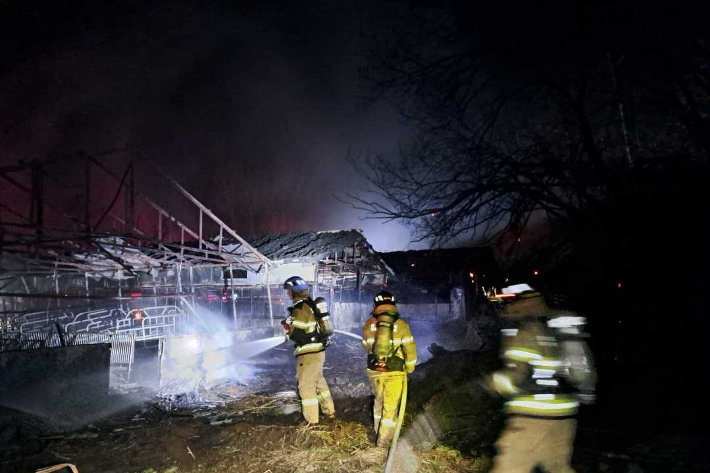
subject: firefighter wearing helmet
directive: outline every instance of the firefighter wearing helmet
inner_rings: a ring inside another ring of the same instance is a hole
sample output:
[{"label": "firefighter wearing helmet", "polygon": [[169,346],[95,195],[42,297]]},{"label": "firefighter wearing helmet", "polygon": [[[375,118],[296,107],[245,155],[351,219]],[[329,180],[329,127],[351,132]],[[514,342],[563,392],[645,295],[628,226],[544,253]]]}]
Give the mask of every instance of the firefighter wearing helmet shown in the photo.
[{"label": "firefighter wearing helmet", "polygon": [[417,360],[416,345],[408,324],[400,318],[394,296],[385,290],[375,296],[372,316],[365,324],[363,330],[362,343],[367,353],[367,374],[370,379],[375,397],[373,413],[374,425],[378,446],[388,447],[392,441],[396,426],[396,421],[406,375],[414,371]]},{"label": "firefighter wearing helmet", "polygon": [[293,306],[288,308],[289,316],[281,322],[287,332],[287,337],[295,343],[296,369],[296,374],[304,419],[309,423],[314,424],[319,422],[319,408],[327,418],[332,419],[335,415],[335,408],[328,385],[323,375],[323,369],[325,358],[325,350],[332,332],[326,333],[322,327],[327,320],[327,305],[324,300],[317,304],[309,296],[307,283],[300,277],[295,276],[286,280],[283,287],[288,293],[293,302]]},{"label": "firefighter wearing helmet", "polygon": [[505,410],[508,415],[506,426],[496,444],[498,452],[492,473],[529,472],[539,466],[550,472],[575,473],[570,464],[576,430],[576,416],[580,402],[592,401],[596,378],[592,358],[581,331],[585,321],[575,313],[555,307],[554,298],[542,295],[526,284],[517,284],[502,289],[501,293],[493,295],[490,299],[502,304],[500,314],[507,328],[503,330],[501,355],[506,368],[494,373],[486,382],[486,387],[506,399]]}]

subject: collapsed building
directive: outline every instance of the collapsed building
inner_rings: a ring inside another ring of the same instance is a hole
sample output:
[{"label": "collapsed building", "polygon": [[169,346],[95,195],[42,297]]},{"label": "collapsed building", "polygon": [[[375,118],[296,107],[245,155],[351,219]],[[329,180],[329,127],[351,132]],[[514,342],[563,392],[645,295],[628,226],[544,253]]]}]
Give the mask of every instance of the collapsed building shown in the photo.
[{"label": "collapsed building", "polygon": [[[99,381],[122,387],[138,383],[155,388],[173,385],[180,365],[171,362],[189,352],[192,356],[209,346],[218,350],[234,347],[222,362],[190,359],[219,375],[239,357],[240,344],[283,334],[279,321],[286,315],[287,297],[282,287],[284,279],[297,274],[307,280],[314,294],[327,298],[336,328],[347,331],[362,324],[373,294],[384,286],[393,273],[358,230],[295,233],[244,239],[179,184],[150,163],[138,163],[129,153],[117,159],[123,171],[117,171],[104,160],[85,155],[42,163],[22,163],[0,169],[0,325],[0,364],[4,369],[0,399],[18,398],[18,389],[44,390],[37,386],[46,372],[61,370],[61,363],[71,364],[74,377],[81,378],[85,371],[111,371]],[[160,202],[140,189],[140,176],[150,176],[146,185],[161,196]],[[77,190],[77,172],[85,178]],[[31,350],[42,350],[42,356],[29,356]],[[101,385],[86,389],[102,391]],[[104,198],[107,188],[113,198]],[[29,361],[34,369],[24,369]]]},{"label": "collapsed building", "polygon": [[[174,417],[207,426],[256,421],[260,413],[287,416],[298,411],[291,346],[285,345],[280,320],[286,316],[290,302],[281,284],[295,274],[307,281],[312,296],[325,298],[337,333],[328,354],[329,388],[345,418],[365,422],[370,388],[358,333],[371,312],[373,295],[385,288],[396,294],[399,308],[415,334],[420,362],[428,358],[430,344],[439,343],[450,349],[481,346],[479,334],[468,322],[482,289],[476,280],[496,271],[485,250],[472,249],[377,253],[358,230],[289,233],[243,238],[178,183],[157,169],[140,173],[138,164],[127,156],[120,172],[94,157],[81,156],[68,162],[24,163],[0,170],[0,297],[0,441],[8,442],[30,436],[41,440],[46,433],[89,426],[100,420],[111,441],[97,446],[125,448],[114,436],[143,435],[143,427],[149,428],[147,437],[170,437],[159,430]],[[108,420],[128,407],[135,409],[127,423],[146,422],[140,430]],[[62,180],[67,171],[75,177],[80,169],[86,179],[80,189]],[[422,367],[414,381],[423,384],[432,364]],[[438,434],[438,427],[427,427],[426,439]],[[140,176],[149,173],[148,186],[140,186]],[[159,199],[140,191],[148,187]],[[96,191],[99,182],[107,197]],[[188,445],[187,454],[195,460]]]},{"label": "collapsed building", "polygon": [[[109,160],[84,155],[54,162],[24,163],[0,169],[0,340],[0,367],[5,375],[0,382],[0,404],[69,422],[80,421],[87,400],[98,404],[110,387],[122,390],[145,387],[173,397],[225,380],[242,380],[244,360],[256,352],[284,343],[280,321],[287,315],[288,297],[281,284],[295,274],[307,281],[313,296],[326,298],[334,327],[342,331],[358,333],[371,310],[373,296],[385,287],[397,294],[403,314],[417,331],[425,359],[427,346],[440,334],[439,324],[465,318],[481,289],[473,273],[483,275],[494,268],[487,252],[473,249],[377,253],[359,230],[300,232],[243,238],[172,178],[144,159],[140,164],[129,155]],[[449,323],[454,341],[469,343],[472,335]],[[77,189],[76,173],[85,178]],[[160,198],[144,193],[147,187]]]}]

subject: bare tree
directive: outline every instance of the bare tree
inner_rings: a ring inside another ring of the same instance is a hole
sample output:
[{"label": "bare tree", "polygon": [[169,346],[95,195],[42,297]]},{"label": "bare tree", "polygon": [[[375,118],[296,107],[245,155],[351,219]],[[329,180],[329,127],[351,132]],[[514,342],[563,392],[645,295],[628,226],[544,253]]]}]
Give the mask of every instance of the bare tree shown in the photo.
[{"label": "bare tree", "polygon": [[[399,8],[387,14],[390,19],[368,52],[368,66],[361,72],[374,100],[389,99],[416,131],[416,137],[403,146],[398,160],[381,156],[353,158],[354,165],[370,184],[368,191],[346,197],[354,207],[368,211],[371,218],[396,219],[414,225],[419,239],[441,244],[458,237],[492,238],[506,231],[520,232],[538,212],[559,223],[570,223],[611,204],[631,182],[633,174],[647,177],[679,161],[707,164],[710,151],[708,83],[710,79],[705,29],[691,16],[664,20],[663,12],[653,11],[638,19],[628,12],[596,11],[580,6],[559,11],[554,1],[547,11],[506,11],[510,4],[487,12],[477,11],[466,1],[446,9]],[[616,15],[624,15],[623,29],[602,19]]]}]

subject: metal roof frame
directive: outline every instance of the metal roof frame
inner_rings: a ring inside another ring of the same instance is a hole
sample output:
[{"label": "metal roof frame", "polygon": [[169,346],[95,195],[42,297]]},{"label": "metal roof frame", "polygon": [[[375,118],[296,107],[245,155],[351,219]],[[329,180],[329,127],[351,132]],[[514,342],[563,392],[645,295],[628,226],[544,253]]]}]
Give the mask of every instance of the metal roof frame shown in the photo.
[{"label": "metal roof frame", "polygon": [[[0,181],[10,184],[15,193],[9,200],[0,191],[0,276],[31,274],[80,273],[109,276],[117,271],[131,272],[146,271],[163,267],[186,266],[197,267],[218,266],[243,268],[256,272],[275,264],[249,244],[176,181],[139,153],[122,149],[100,154],[104,156],[119,153],[129,154],[130,162],[122,177],[109,166],[95,157],[83,154],[40,162],[34,161],[0,168]],[[189,226],[136,187],[134,178],[136,154],[139,159],[150,164],[167,183],[185,199],[180,205],[189,205],[199,213],[197,227]],[[52,168],[70,161],[76,165],[77,159],[85,165],[83,219],[61,205],[45,192],[45,180],[76,186],[75,182],[69,183],[53,173]],[[90,224],[92,174],[96,169],[119,184],[114,200],[96,225]],[[155,211],[155,231],[139,228],[135,220],[135,211],[137,202]],[[123,218],[112,208],[122,193],[125,201]],[[50,212],[62,221],[59,225],[49,226],[44,216]],[[104,229],[107,218],[122,231]],[[179,240],[171,238],[174,226],[179,230]],[[226,236],[232,243],[228,249],[221,244]],[[218,230],[218,234],[211,235],[207,225]]]}]

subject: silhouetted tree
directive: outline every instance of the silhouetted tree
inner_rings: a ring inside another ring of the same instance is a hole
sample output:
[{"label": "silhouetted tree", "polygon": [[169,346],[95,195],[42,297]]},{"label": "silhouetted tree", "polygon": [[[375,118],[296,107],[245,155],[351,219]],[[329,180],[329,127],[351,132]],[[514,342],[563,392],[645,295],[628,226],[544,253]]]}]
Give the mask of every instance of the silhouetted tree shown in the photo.
[{"label": "silhouetted tree", "polygon": [[[704,369],[702,347],[707,334],[710,281],[705,263],[710,256],[704,234],[697,229],[708,216],[706,192],[710,151],[710,45],[702,2],[644,3],[615,2],[613,6],[583,6],[571,1],[496,3],[445,1],[389,10],[362,74],[375,99],[391,100],[416,132],[395,161],[382,156],[353,160],[370,184],[370,193],[349,196],[352,205],[368,211],[371,217],[402,220],[415,226],[419,237],[439,245],[457,238],[492,238],[507,231],[515,237],[535,215],[546,215],[551,231],[565,246],[548,249],[534,264],[549,264],[541,273],[551,286],[581,302],[580,311],[592,320],[601,372],[605,372],[612,400],[621,392],[644,392],[649,401],[630,408],[624,403],[621,416],[638,427],[648,425],[648,412],[654,412],[654,421],[684,418],[673,409],[686,405],[691,419],[694,392],[678,393],[691,371]],[[682,356],[663,365],[650,364],[660,350]],[[682,398],[671,409],[649,400]],[[533,278],[525,267],[514,277]]]},{"label": "silhouetted tree", "polygon": [[483,8],[478,3],[453,1],[442,6],[397,7],[390,11],[368,54],[369,63],[361,72],[374,100],[389,99],[417,132],[395,161],[382,156],[353,160],[370,185],[370,192],[349,196],[353,206],[369,211],[371,217],[402,220],[415,226],[419,237],[440,245],[456,237],[493,237],[507,231],[520,232],[534,214],[544,214],[554,222],[569,226],[616,205],[627,205],[618,199],[635,198],[633,188],[647,191],[671,167],[697,168],[707,165],[710,154],[710,74],[707,30],[701,5],[655,7],[643,3],[642,8],[585,6],[569,2],[545,2],[544,6],[505,3]]}]

